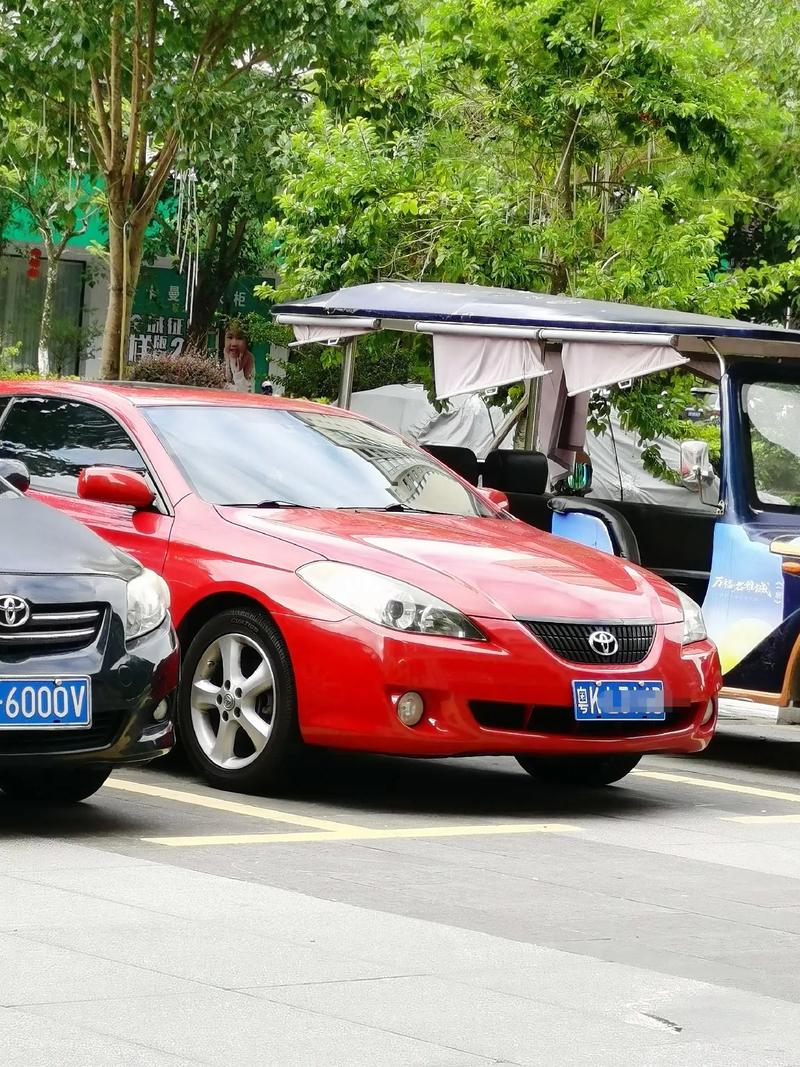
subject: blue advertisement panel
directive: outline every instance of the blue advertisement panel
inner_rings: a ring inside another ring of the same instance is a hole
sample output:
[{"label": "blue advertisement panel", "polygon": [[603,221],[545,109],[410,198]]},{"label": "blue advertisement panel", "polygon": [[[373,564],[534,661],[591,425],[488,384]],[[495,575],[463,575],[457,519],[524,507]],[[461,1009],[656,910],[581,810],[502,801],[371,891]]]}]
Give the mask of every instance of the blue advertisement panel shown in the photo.
[{"label": "blue advertisement panel", "polygon": [[703,605],[703,611],[709,635],[718,646],[723,673],[727,674],[775,630],[781,625],[784,617],[784,586],[780,556],[770,553],[768,542],[751,540],[746,527],[720,522],[715,526],[713,561],[707,596]]}]

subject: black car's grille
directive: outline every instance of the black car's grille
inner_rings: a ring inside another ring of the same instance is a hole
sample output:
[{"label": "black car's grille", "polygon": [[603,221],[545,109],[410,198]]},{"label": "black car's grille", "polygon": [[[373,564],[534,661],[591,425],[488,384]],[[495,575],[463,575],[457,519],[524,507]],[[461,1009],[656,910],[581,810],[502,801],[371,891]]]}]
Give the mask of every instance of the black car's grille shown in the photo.
[{"label": "black car's grille", "polygon": [[116,738],[121,729],[124,719],[123,713],[118,710],[96,710],[93,713],[91,726],[87,728],[45,728],[37,727],[26,730],[0,729],[0,755],[13,754],[44,754],[66,752],[75,752],[103,748],[111,744]]},{"label": "black car's grille", "polygon": [[78,650],[92,644],[97,639],[107,608],[100,604],[60,604],[54,605],[30,603],[30,616],[24,625],[13,628],[3,625],[4,619],[0,610],[0,658],[23,655],[28,656]]},{"label": "black car's grille", "polygon": [[[651,648],[655,637],[655,625],[650,623],[628,624],[578,623],[534,621],[525,621],[524,625],[555,654],[569,662],[597,665],[634,664],[644,660]],[[611,635],[616,643],[616,649],[612,655],[604,655],[590,644],[590,636],[598,632]]]}]

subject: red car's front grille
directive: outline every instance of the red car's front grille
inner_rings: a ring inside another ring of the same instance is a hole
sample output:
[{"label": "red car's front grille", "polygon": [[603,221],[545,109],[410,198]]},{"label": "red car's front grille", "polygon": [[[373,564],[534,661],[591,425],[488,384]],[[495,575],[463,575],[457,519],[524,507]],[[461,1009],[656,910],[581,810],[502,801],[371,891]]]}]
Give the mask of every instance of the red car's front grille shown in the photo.
[{"label": "red car's front grille", "polygon": [[[577,663],[601,665],[634,664],[644,660],[651,648],[655,637],[655,625],[648,623],[619,624],[527,621],[523,622],[531,633],[562,659]],[[617,644],[612,654],[602,654],[591,647],[590,638],[596,632],[609,633]]]},{"label": "red car's front grille", "polygon": [[471,701],[469,707],[477,723],[485,729],[587,738],[614,737],[658,733],[668,730],[683,729],[692,724],[696,710],[693,706],[665,708],[665,720],[577,721],[572,707],[527,705],[508,702],[480,701]]}]

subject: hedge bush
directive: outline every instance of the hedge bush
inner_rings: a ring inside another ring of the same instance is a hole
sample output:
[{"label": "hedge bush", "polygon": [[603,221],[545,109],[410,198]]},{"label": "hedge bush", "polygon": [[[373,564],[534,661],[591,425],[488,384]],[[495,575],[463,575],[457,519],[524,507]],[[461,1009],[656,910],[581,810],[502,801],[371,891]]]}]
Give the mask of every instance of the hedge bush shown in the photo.
[{"label": "hedge bush", "polygon": [[224,389],[225,381],[222,367],[204,355],[190,352],[176,357],[161,355],[147,356],[130,368],[129,379],[135,381],[152,382],[217,389]]}]

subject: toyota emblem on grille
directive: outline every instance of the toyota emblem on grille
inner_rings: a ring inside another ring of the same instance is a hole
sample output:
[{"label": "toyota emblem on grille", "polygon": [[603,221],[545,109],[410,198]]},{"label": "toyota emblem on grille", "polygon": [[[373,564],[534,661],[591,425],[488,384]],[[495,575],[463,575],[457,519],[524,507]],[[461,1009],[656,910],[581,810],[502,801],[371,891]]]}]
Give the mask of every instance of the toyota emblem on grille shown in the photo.
[{"label": "toyota emblem on grille", "polygon": [[609,657],[613,656],[617,653],[619,648],[617,639],[609,630],[598,630],[592,632],[588,638],[588,643],[591,649],[597,654],[604,657]]},{"label": "toyota emblem on grille", "polygon": [[26,624],[30,617],[30,608],[28,603],[21,598],[13,595],[0,595],[0,627],[11,629],[20,627]]}]

